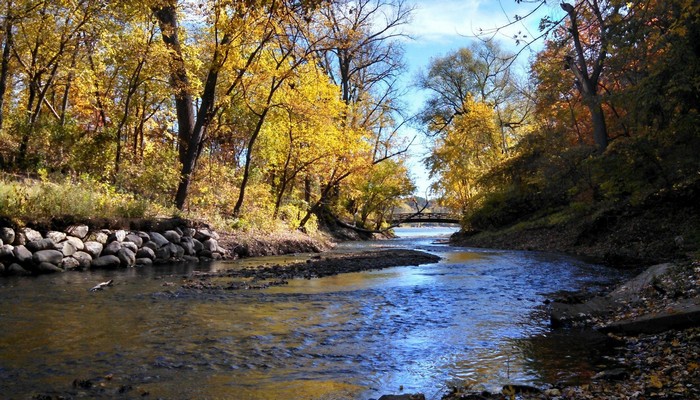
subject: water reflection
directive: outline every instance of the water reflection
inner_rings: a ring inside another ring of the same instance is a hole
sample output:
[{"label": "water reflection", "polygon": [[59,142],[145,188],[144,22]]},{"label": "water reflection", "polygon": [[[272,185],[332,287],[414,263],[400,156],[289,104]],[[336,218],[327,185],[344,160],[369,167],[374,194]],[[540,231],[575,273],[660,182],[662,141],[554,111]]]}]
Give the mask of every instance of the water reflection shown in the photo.
[{"label": "water reflection", "polygon": [[[588,346],[578,350],[564,340],[555,340],[538,308],[544,299],[543,293],[605,283],[615,276],[610,270],[563,257],[531,253],[452,249],[430,237],[416,235],[412,238],[370,243],[371,247],[406,247],[422,249],[444,257],[439,264],[395,268],[309,280],[292,280],[289,285],[261,291],[238,291],[221,294],[179,297],[166,294],[192,270],[240,267],[241,263],[208,266],[174,265],[154,268],[65,274],[3,281],[0,291],[0,390],[5,396],[23,398],[36,393],[72,391],[73,397],[112,397],[124,385],[135,395],[148,392],[152,398],[178,399],[195,398],[243,398],[250,399],[369,398],[403,389],[407,392],[439,393],[448,381],[456,379],[493,386],[514,380],[536,384],[587,376],[589,364],[557,364],[557,359],[575,360],[588,355]],[[73,379],[110,376],[103,391],[76,391],[70,387]],[[114,278],[115,286],[97,294],[88,291],[95,283]],[[561,367],[572,372],[572,377],[556,374]],[[284,262],[285,258],[271,258],[268,263]],[[570,357],[556,352],[571,348]],[[361,249],[357,244],[343,246]]]}]

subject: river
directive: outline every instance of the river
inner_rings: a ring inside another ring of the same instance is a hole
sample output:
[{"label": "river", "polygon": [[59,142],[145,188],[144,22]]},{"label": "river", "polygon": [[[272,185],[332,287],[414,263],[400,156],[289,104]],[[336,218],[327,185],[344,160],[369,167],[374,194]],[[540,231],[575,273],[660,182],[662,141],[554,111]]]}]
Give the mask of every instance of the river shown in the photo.
[{"label": "river", "polygon": [[[445,243],[451,228],[398,228],[399,239],[385,241],[340,244],[342,251],[364,251],[386,247],[418,249],[443,257],[440,263],[340,275],[321,279],[293,280],[288,285],[261,290],[237,291],[224,295],[180,298],[160,295],[177,287],[184,276],[196,269],[225,269],[228,264],[196,265],[170,265],[114,271],[72,272],[28,278],[0,278],[0,397],[23,399],[39,394],[67,395],[76,398],[132,398],[197,399],[373,399],[383,394],[423,392],[427,398],[439,398],[449,384],[468,384],[489,389],[513,382],[535,385],[585,381],[605,351],[600,337],[550,332],[543,304],[549,293],[559,290],[577,290],[610,284],[620,278],[619,272],[568,257],[543,253],[452,248]],[[115,285],[98,293],[87,289],[110,278]],[[297,256],[242,261],[256,263],[305,258]]]}]

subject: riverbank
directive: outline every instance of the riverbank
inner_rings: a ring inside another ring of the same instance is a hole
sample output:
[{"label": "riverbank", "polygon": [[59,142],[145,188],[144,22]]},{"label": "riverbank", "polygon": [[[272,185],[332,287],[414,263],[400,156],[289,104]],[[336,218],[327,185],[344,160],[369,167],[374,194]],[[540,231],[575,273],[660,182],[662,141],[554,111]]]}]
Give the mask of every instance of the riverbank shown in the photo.
[{"label": "riverbank", "polygon": [[576,210],[572,207],[548,211],[513,225],[498,229],[477,231],[463,231],[451,237],[451,242],[457,246],[560,252],[590,258],[608,265],[626,268],[638,268],[655,264],[680,260],[690,260],[700,257],[700,210],[699,206],[700,188],[697,184],[660,192],[637,204],[627,203],[613,204],[586,211]]},{"label": "riverbank", "polygon": [[477,400],[518,398],[524,400],[593,399],[597,400],[686,399],[700,398],[700,267],[700,261],[676,264],[664,264],[651,267],[633,279],[624,283],[611,292],[581,301],[574,300],[577,296],[560,297],[550,304],[553,323],[559,329],[594,329],[607,334],[609,338],[617,343],[615,354],[608,355],[616,366],[598,371],[587,384],[575,385],[555,384],[544,389],[518,385],[504,386],[501,393],[474,392],[468,388],[454,387],[442,400],[470,399]]}]

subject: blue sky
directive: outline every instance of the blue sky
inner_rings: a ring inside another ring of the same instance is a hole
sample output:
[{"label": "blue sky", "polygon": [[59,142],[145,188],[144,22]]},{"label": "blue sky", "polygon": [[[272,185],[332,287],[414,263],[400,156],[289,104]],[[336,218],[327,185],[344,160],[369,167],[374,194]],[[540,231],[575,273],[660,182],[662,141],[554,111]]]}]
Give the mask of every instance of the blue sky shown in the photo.
[{"label": "blue sky", "polygon": [[[414,0],[415,10],[411,23],[404,30],[415,39],[405,42],[405,60],[409,69],[405,75],[404,84],[409,85],[420,70],[425,70],[432,58],[440,57],[469,44],[481,28],[485,32],[491,32],[496,28],[515,21],[515,15],[524,16],[537,5],[532,3],[518,4],[513,0]],[[541,7],[535,15],[515,23],[496,34],[496,38],[506,48],[514,52],[520,50],[512,38],[516,33],[526,34],[530,38],[538,36],[537,26],[541,17],[547,14],[560,13],[558,3]],[[421,162],[429,149],[429,143],[418,132],[408,129],[403,133],[408,136],[418,135],[411,148],[409,166],[418,187],[416,195],[426,195],[429,184],[427,172]],[[414,90],[405,100],[414,113],[420,106],[424,95]],[[531,52],[526,49],[520,56],[519,64],[524,73],[526,64]],[[536,45],[534,49],[540,48]]]}]

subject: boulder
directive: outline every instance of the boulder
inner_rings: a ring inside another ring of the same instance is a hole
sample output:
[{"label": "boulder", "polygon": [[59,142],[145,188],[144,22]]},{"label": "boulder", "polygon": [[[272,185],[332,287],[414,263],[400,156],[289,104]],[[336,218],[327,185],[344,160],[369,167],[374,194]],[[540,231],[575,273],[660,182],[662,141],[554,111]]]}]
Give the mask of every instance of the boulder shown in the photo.
[{"label": "boulder", "polygon": [[166,260],[170,259],[171,255],[171,252],[169,246],[165,246],[160,248],[155,251],[155,255],[157,260]]},{"label": "boulder", "polygon": [[149,266],[153,265],[153,260],[149,258],[137,258],[136,261],[136,265],[139,266]]},{"label": "boulder", "polygon": [[112,241],[107,244],[103,249],[101,254],[104,255],[116,255],[118,251],[122,248],[122,246],[121,242],[117,241]]},{"label": "boulder", "polygon": [[[36,272],[43,274],[52,273],[63,272],[63,269],[52,263],[48,262],[42,262],[38,264],[36,268]],[[43,250],[46,251],[53,251],[51,250]]]},{"label": "boulder", "polygon": [[168,230],[163,233],[163,236],[171,243],[175,244],[179,244],[181,241],[181,235],[177,232],[173,230]]},{"label": "boulder", "polygon": [[209,259],[213,259],[213,254],[211,251],[205,250],[203,250],[199,252],[198,255],[200,259],[205,259],[205,260]]},{"label": "boulder", "polygon": [[14,257],[14,246],[7,244],[0,246],[0,260],[6,260],[13,259]]},{"label": "boulder", "polygon": [[122,266],[127,267],[132,267],[135,265],[136,261],[135,253],[130,250],[131,249],[125,248],[121,248],[116,255],[120,261]]},{"label": "boulder", "polygon": [[184,255],[183,258],[184,261],[192,263],[196,263],[200,261],[200,260],[198,257],[190,255]]},{"label": "boulder", "polygon": [[46,238],[50,239],[55,243],[57,244],[65,240],[67,235],[65,233],[57,231],[50,231],[46,233]]},{"label": "boulder", "polygon": [[179,245],[171,243],[167,246],[170,248],[171,256],[176,259],[182,259],[185,253],[185,250]]},{"label": "boulder", "polygon": [[0,246],[3,246],[4,244],[1,238],[0,240]]},{"label": "boulder", "polygon": [[32,253],[23,245],[18,245],[14,247],[13,252],[15,258],[20,264],[24,265],[28,265],[32,261],[33,257]]},{"label": "boulder", "polygon": [[196,239],[193,239],[193,241],[194,249],[197,254],[203,250],[204,250],[204,246],[203,246],[202,242]]},{"label": "boulder", "polygon": [[106,244],[109,236],[109,231],[98,231],[100,232],[95,232],[92,234],[90,236],[91,241],[94,241],[104,245]]},{"label": "boulder", "polygon": [[91,268],[105,268],[107,269],[120,267],[121,263],[120,259],[114,255],[105,255],[107,256],[102,256],[93,260],[92,259]]},{"label": "boulder", "polygon": [[64,256],[65,257],[69,257],[76,253],[77,249],[71,242],[67,241],[60,242],[57,247],[59,251],[61,251]]},{"label": "boulder", "polygon": [[218,251],[218,244],[216,240],[211,238],[206,240],[201,244],[203,244],[204,250],[206,250],[213,253]]},{"label": "boulder", "polygon": [[125,230],[117,230],[108,235],[107,243],[108,241],[108,243],[116,241],[119,242],[123,242],[126,237],[127,233]]},{"label": "boulder", "polygon": [[28,242],[41,240],[43,238],[41,234],[37,231],[27,227],[20,229],[23,234],[26,241]]},{"label": "boulder", "polygon": [[33,263],[37,265],[43,263],[49,263],[54,265],[58,265],[63,260],[64,256],[60,251],[56,250],[41,250],[34,253],[32,259]]},{"label": "boulder", "polygon": [[155,243],[159,248],[164,246],[171,242],[169,242],[169,240],[164,237],[164,236],[157,232],[149,232],[149,236],[151,241]]},{"label": "boulder", "polygon": [[150,248],[146,247],[143,247],[136,252],[136,257],[140,259],[145,258],[152,260],[156,258],[155,252]]},{"label": "boulder", "polygon": [[62,269],[67,270],[72,270],[77,269],[81,266],[80,265],[79,261],[73,257],[64,257],[60,264],[59,265]]},{"label": "boulder", "polygon": [[5,273],[6,268],[4,264],[1,261],[0,264],[0,275],[4,275]]},{"label": "boulder", "polygon": [[26,248],[31,252],[35,252],[43,250],[56,250],[57,248],[55,242],[49,238],[44,238],[46,239],[42,239],[35,241],[31,241],[26,244]]},{"label": "boulder", "polygon": [[83,251],[85,248],[84,242],[80,239],[76,237],[72,236],[66,236],[66,241],[71,243],[78,251]]},{"label": "boulder", "polygon": [[17,245],[25,245],[27,241],[25,236],[23,232],[16,232],[15,235],[15,240],[10,244]]},{"label": "boulder", "polygon": [[97,258],[100,256],[103,249],[103,244],[99,242],[95,241],[89,241],[84,243],[85,249],[84,247],[85,252],[89,254],[92,258]]},{"label": "boulder", "polygon": [[130,250],[134,253],[135,253],[138,251],[138,247],[135,243],[131,242],[123,241],[125,242],[121,242],[121,244],[122,248],[126,248]]},{"label": "boulder", "polygon": [[138,235],[134,233],[131,233],[127,234],[124,240],[126,242],[132,243],[136,245],[137,248],[140,248],[143,244],[143,239]]},{"label": "boulder", "polygon": [[181,240],[180,246],[183,247],[185,256],[186,255],[192,256],[196,255],[196,252],[194,246],[194,239],[190,237],[186,236],[183,236]]},{"label": "boulder", "polygon": [[83,269],[87,269],[90,268],[93,258],[90,254],[89,254],[85,252],[79,251],[74,254],[73,253],[73,258],[77,260],[79,264],[79,268]]},{"label": "boulder", "polygon": [[219,235],[215,232],[212,230],[208,228],[201,228],[195,233],[194,238],[203,242],[208,239],[212,239],[217,240],[219,239]]},{"label": "boulder", "polygon": [[[141,238],[143,243],[145,243],[151,240],[148,234],[148,233],[142,231],[138,231],[134,233]],[[141,247],[140,245],[139,247]]]},{"label": "boulder", "polygon": [[197,231],[193,228],[185,228],[181,231],[183,231],[183,235],[181,236],[187,237],[191,237],[193,238]]},{"label": "boulder", "polygon": [[158,250],[159,246],[154,242],[153,241],[149,241],[145,243],[144,243],[142,248],[148,248],[154,251]]},{"label": "boulder", "polygon": [[0,240],[1,240],[6,244],[13,244],[15,240],[15,233],[14,229],[7,227],[4,227],[0,228]]},{"label": "boulder", "polygon": [[31,272],[30,272],[25,269],[20,265],[16,263],[12,263],[6,268],[6,272],[8,275],[21,276],[26,276],[31,275]]},{"label": "boulder", "polygon": [[86,225],[81,225],[83,224],[79,225],[73,225],[68,227],[65,232],[69,235],[84,240],[87,236],[89,232],[89,227]]}]

